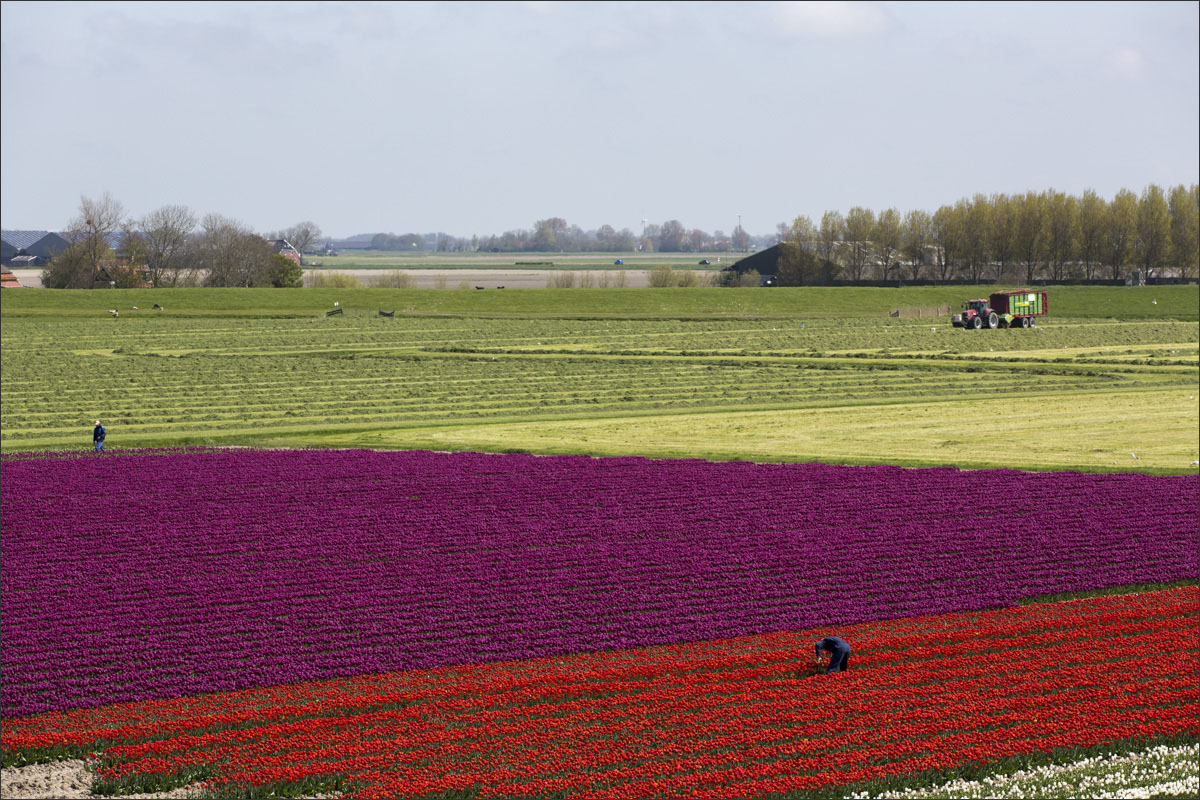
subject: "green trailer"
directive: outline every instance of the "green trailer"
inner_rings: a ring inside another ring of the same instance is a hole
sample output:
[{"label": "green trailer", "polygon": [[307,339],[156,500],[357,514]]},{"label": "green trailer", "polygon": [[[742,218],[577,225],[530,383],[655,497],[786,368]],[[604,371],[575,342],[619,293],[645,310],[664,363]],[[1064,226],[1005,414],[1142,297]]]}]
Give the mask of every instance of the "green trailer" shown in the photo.
[{"label": "green trailer", "polygon": [[952,326],[968,329],[1019,327],[1027,328],[1036,326],[1036,318],[1048,314],[1048,300],[1046,291],[1030,289],[1020,289],[993,293],[986,299],[976,299],[965,302],[963,313],[952,315]]}]

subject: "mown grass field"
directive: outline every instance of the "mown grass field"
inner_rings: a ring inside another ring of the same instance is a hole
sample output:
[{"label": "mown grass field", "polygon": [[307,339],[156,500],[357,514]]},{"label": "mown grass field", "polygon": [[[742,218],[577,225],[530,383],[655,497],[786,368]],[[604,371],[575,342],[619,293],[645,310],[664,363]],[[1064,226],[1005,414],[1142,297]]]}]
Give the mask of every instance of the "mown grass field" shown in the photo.
[{"label": "mown grass field", "polygon": [[[0,295],[3,358],[0,445],[5,450],[87,448],[92,421],[104,419],[112,448],[205,445],[427,448],[851,463],[1192,472],[1198,449],[1198,296],[1194,287],[1064,287],[1051,290],[1051,313],[1036,329],[969,332],[952,328],[946,319],[896,319],[888,311],[951,304],[987,289],[937,288],[890,289],[405,291],[399,290],[180,290],[100,292],[20,291]],[[335,301],[343,314],[325,318]]]}]

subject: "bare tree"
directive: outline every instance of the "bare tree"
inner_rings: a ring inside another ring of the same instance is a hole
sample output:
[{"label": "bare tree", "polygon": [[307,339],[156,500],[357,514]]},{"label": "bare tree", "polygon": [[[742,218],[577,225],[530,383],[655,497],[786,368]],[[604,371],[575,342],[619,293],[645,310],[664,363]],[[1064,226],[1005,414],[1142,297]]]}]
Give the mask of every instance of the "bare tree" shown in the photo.
[{"label": "bare tree", "polygon": [[202,230],[193,243],[193,263],[205,272],[204,286],[241,287],[267,286],[271,284],[272,252],[270,244],[241,223],[218,214],[207,214],[201,224]]},{"label": "bare tree", "polygon": [[181,272],[186,269],[188,241],[197,225],[197,217],[191,209],[182,205],[166,205],[146,215],[141,222],[142,233],[148,246],[148,264],[151,285],[156,287],[165,286],[176,287],[179,283]]},{"label": "bare tree", "polygon": [[125,210],[121,203],[107,192],[97,201],[85,196],[81,197],[79,215],[68,225],[67,238],[72,246],[77,246],[92,271],[93,281],[100,270],[100,262],[111,255],[114,235],[123,227]]},{"label": "bare tree", "polygon": [[734,228],[732,236],[732,244],[734,249],[738,251],[745,251],[749,250],[750,236],[740,224]]},{"label": "bare tree", "polygon": [[300,254],[311,251],[322,235],[320,227],[312,221],[303,221],[281,231],[282,238],[286,239]]},{"label": "bare tree", "polygon": [[678,220],[669,220],[662,225],[659,231],[658,243],[656,249],[660,252],[678,252],[684,249],[686,241],[686,230],[683,224]]}]

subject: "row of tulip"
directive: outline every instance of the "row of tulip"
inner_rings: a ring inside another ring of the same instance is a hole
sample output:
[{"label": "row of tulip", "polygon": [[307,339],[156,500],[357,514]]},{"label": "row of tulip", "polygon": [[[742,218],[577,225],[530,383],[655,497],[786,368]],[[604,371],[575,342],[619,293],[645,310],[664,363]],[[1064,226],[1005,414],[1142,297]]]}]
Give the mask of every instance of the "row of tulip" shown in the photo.
[{"label": "row of tulip", "polygon": [[[851,671],[830,676],[811,674],[812,642],[824,629],[625,651],[389,674],[46,715],[0,724],[0,742],[6,752],[67,746],[104,748],[97,787],[106,792],[177,785],[199,775],[211,775],[207,788],[225,793],[292,784],[343,790],[357,797],[415,796],[430,793],[502,796],[558,793],[586,797],[753,795],[823,789],[1067,748],[1089,747],[1136,737],[1196,735],[1198,591],[1193,588],[848,626],[840,632],[855,645]],[[1130,640],[1150,655],[1131,670],[1126,657]]]},{"label": "row of tulip", "polygon": [[855,800],[868,800],[873,797],[882,800],[998,800],[1030,798],[1075,798],[1084,797],[1101,800],[1108,798],[1195,797],[1200,795],[1200,745],[1186,744],[1175,746],[1160,745],[1132,753],[1094,756],[1063,764],[1045,766],[974,780],[957,780],[930,787],[873,794],[865,792],[850,795]]},{"label": "row of tulip", "polygon": [[371,451],[236,451],[199,453],[144,453],[87,459],[21,458],[3,460],[3,660],[0,716],[15,717],[49,711],[398,670],[635,647],[1008,606],[1027,596],[1194,578],[1198,554],[1197,478],[791,465]]}]

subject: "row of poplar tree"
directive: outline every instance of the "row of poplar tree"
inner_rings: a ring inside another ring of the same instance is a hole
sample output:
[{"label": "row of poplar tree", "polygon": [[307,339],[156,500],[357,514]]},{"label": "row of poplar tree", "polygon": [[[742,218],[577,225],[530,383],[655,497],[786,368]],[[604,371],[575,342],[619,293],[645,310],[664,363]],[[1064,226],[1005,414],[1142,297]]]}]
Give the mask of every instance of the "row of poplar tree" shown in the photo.
[{"label": "row of poplar tree", "polygon": [[784,246],[780,269],[780,282],[803,283],[816,279],[881,280],[972,280],[1123,280],[1137,270],[1146,278],[1169,276],[1197,278],[1200,249],[1200,195],[1196,184],[1176,186],[1167,191],[1152,183],[1139,195],[1124,188],[1108,201],[1089,189],[1079,197],[1056,191],[982,195],[940,207],[935,213],[889,209],[879,213],[857,206],[844,215],[836,211],[825,212],[819,225],[802,215],[780,234]]}]

